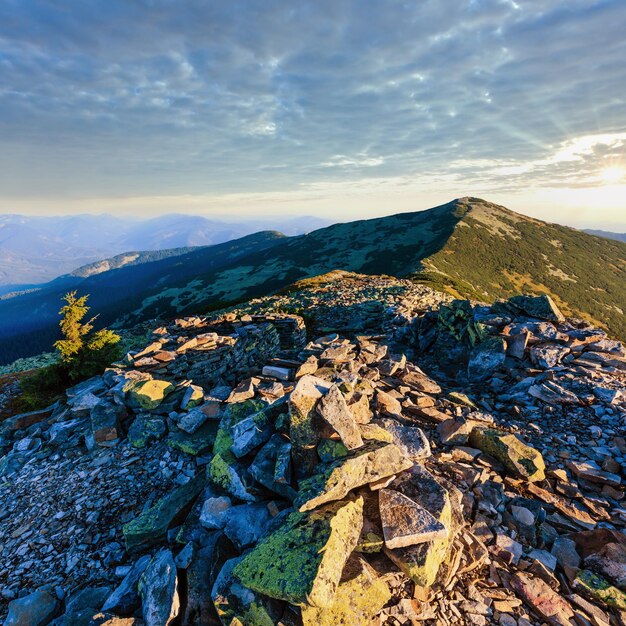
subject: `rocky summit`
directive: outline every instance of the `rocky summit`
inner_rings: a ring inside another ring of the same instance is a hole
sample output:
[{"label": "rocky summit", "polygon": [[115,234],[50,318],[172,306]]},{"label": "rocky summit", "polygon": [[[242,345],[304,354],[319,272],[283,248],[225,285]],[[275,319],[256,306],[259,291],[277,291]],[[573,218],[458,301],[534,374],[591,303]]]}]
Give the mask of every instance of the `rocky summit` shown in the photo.
[{"label": "rocky summit", "polygon": [[65,398],[44,410],[11,416],[0,422],[0,615],[5,626],[168,625],[431,625],[626,625],[626,509],[623,504],[626,469],[626,352],[620,343],[586,321],[566,318],[549,296],[521,296],[485,305],[444,295],[410,281],[338,272],[214,316],[181,318],[152,329],[144,345],[101,374],[67,390]]}]

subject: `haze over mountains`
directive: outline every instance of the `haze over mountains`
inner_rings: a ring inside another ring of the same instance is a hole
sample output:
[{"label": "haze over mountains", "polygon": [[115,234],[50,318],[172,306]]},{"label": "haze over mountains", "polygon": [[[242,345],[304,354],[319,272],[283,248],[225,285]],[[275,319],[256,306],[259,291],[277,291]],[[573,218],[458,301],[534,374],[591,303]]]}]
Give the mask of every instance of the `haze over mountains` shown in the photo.
[{"label": "haze over mountains", "polygon": [[123,253],[135,251],[150,251],[186,247],[213,245],[279,226],[282,232],[289,235],[301,234],[329,224],[327,220],[306,216],[283,220],[249,220],[243,221],[208,219],[203,216],[171,214],[145,220],[116,217],[108,214],[49,217],[14,215],[0,215],[0,295],[21,286],[43,283],[84,265]]},{"label": "haze over mountains", "polygon": [[147,319],[186,313],[199,313],[276,291],[300,279],[337,269],[415,278],[456,295],[484,301],[521,292],[551,294],[566,313],[591,320],[610,329],[617,337],[626,338],[623,310],[626,300],[626,245],[569,228],[532,219],[478,198],[463,198],[429,210],[329,226],[304,235],[288,237],[276,231],[266,231],[210,247],[168,250],[152,254],[126,255],[108,262],[112,270],[97,264],[51,281],[32,292],[0,300],[0,360],[4,363],[48,349],[56,337],[60,299],[71,288],[90,295],[90,303],[102,323],[128,327]]},{"label": "haze over mountains", "polygon": [[626,242],[626,233],[618,233],[609,231],[593,229],[585,229],[584,232],[602,237],[619,241]]}]

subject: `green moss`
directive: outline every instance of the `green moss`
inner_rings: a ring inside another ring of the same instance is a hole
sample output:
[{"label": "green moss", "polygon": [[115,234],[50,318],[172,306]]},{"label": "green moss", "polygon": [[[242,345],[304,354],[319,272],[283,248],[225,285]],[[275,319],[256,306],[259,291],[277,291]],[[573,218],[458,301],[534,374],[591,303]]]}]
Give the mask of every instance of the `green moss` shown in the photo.
[{"label": "green moss", "polygon": [[310,513],[292,513],[279,529],[262,540],[235,568],[233,573],[245,586],[264,595],[302,606],[306,604],[321,607],[327,607],[332,605],[345,563],[357,543],[362,525],[363,501],[361,497],[332,504]]},{"label": "green moss", "polygon": [[593,598],[622,611],[626,611],[626,594],[612,585],[602,577],[588,570],[581,570],[578,574],[575,580],[575,585],[581,587],[589,595]]}]

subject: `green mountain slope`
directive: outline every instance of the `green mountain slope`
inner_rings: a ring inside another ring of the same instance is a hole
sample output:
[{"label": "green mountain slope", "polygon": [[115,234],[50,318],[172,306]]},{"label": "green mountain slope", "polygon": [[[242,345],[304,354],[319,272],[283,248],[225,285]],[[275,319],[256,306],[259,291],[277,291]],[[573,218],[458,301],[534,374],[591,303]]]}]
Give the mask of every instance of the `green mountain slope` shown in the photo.
[{"label": "green mountain slope", "polygon": [[86,277],[66,275],[35,292],[0,302],[0,363],[47,350],[56,336],[60,296],[70,288],[91,294],[90,302],[102,322],[125,328],[147,319],[177,315],[202,313],[275,292],[297,281],[338,269],[368,274],[387,274],[426,282],[452,294],[486,301],[521,293],[550,293],[566,313],[591,320],[609,329],[613,335],[626,340],[626,244],[590,235],[573,229],[532,219],[477,198],[462,198],[429,210],[334,225],[301,236],[285,237],[275,233],[261,233],[217,246],[205,247],[152,262],[123,262],[126,266]]}]

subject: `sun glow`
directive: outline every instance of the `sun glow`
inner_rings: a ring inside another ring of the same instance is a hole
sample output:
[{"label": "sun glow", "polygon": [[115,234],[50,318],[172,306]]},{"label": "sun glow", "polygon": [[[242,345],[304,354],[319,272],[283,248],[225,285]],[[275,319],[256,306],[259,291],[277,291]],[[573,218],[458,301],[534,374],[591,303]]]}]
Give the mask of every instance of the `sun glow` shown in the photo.
[{"label": "sun glow", "polygon": [[617,183],[621,181],[625,174],[624,168],[620,167],[609,167],[604,169],[600,173],[600,177],[603,182],[607,184],[613,184]]}]

